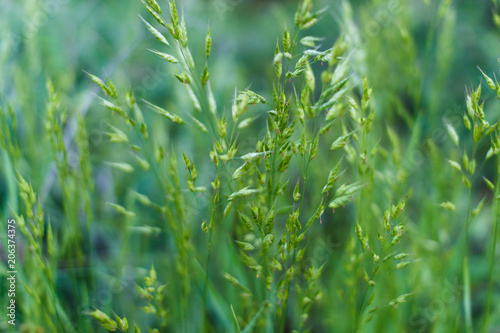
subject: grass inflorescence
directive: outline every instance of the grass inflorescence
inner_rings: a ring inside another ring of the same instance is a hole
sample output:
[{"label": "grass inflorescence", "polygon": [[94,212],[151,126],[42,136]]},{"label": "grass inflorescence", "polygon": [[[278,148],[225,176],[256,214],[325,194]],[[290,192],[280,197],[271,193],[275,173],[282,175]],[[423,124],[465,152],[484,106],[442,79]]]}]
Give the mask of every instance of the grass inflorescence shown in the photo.
[{"label": "grass inflorescence", "polygon": [[[228,83],[230,77],[221,76],[217,35],[208,27],[194,29],[176,1],[142,0],[143,12],[137,20],[151,37],[142,53],[169,69],[160,83],[168,94],[139,96],[117,75],[82,74],[99,89],[94,105],[100,124],[98,145],[93,120],[78,111],[56,82],[46,78],[46,102],[40,126],[28,141],[18,134],[34,124],[7,102],[0,100],[0,144],[6,191],[4,209],[15,218],[19,232],[19,314],[22,332],[85,332],[90,331],[133,332],[255,332],[490,331],[498,326],[498,222],[500,218],[500,148],[498,115],[488,109],[481,83],[466,91],[463,114],[439,117],[438,136],[427,133],[442,103],[439,91],[449,70],[445,60],[455,22],[454,8],[447,0],[438,5],[425,46],[426,57],[438,52],[435,73],[427,62],[421,73],[404,62],[416,63],[418,46],[409,31],[412,5],[393,2],[384,9],[386,24],[392,27],[372,34],[361,26],[381,22],[362,11],[383,6],[376,1],[358,9],[345,1],[339,14],[341,30],[334,35],[316,28],[329,10],[319,8],[310,0],[301,0],[288,24],[275,36],[266,36],[274,42],[261,64],[263,85]],[[500,98],[500,84],[480,69],[480,76],[496,97]],[[40,169],[53,178],[34,173],[37,151],[44,151],[49,162]],[[380,38],[402,49],[398,54],[380,49]],[[498,5],[494,1],[493,22],[498,26]],[[359,9],[364,20],[357,22],[353,13]],[[28,146],[35,157],[27,157]]]}]

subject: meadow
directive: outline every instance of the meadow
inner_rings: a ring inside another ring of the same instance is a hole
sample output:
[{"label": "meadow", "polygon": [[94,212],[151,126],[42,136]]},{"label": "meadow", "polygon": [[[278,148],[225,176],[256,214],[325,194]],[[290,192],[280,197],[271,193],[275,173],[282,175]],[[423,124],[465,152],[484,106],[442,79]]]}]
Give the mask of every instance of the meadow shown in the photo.
[{"label": "meadow", "polygon": [[499,66],[500,2],[492,0],[470,2],[442,0],[286,1],[229,0],[139,1],[7,0],[0,16],[0,236],[1,332],[500,332],[499,224],[500,218],[500,86],[496,77]]}]

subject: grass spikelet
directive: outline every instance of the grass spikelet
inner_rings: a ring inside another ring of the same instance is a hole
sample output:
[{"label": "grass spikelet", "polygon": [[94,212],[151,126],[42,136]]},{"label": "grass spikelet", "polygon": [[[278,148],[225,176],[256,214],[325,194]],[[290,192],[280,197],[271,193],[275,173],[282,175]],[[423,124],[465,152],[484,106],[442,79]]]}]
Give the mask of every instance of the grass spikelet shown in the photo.
[{"label": "grass spikelet", "polygon": [[156,39],[166,46],[170,46],[170,45],[165,37],[155,28],[146,21],[143,17],[139,15],[139,16],[147,28]]}]

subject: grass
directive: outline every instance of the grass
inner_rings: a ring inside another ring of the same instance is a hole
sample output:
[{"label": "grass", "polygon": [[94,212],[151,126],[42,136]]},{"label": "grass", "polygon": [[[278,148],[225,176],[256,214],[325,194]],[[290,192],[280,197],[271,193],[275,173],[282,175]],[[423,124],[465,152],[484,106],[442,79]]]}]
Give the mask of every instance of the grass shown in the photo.
[{"label": "grass", "polygon": [[[452,3],[418,4],[369,2],[352,7],[345,1],[337,17],[340,32],[333,34],[322,26],[330,11],[307,0],[300,2],[265,58],[259,58],[261,84],[249,85],[226,75],[219,44],[213,27],[193,28],[176,1],[161,3],[145,0],[139,21],[152,37],[141,50],[140,57],[152,56],[170,72],[157,83],[167,93],[146,95],[120,74],[96,75],[85,67],[84,78],[98,89],[90,116],[81,113],[67,86],[46,77],[44,111],[33,120],[25,98],[0,101],[2,188],[2,220],[13,217],[17,222],[18,320],[22,332],[86,332],[90,331],[147,332],[321,332],[426,331],[488,332],[499,328],[497,256],[500,175],[498,114],[493,97],[500,97],[500,85],[488,71],[476,70],[474,88],[467,88],[463,110],[440,111],[450,102],[442,92],[452,74],[450,66],[457,13]],[[418,40],[412,32],[412,14],[421,15],[427,11],[434,13],[424,38]],[[3,317],[0,329],[12,329]],[[0,274],[8,274],[4,264]]]}]

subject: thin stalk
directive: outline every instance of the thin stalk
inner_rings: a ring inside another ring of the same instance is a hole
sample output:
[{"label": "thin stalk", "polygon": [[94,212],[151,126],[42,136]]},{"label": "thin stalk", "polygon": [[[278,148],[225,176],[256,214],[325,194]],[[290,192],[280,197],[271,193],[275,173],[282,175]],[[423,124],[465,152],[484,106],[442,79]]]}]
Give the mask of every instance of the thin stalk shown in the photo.
[{"label": "thin stalk", "polygon": [[463,254],[463,261],[462,274],[464,289],[463,300],[465,317],[466,333],[472,333],[472,323],[471,308],[470,304],[471,300],[470,289],[470,277],[468,265],[468,252],[469,232],[468,230],[470,222],[472,219],[472,189],[469,193],[468,216],[466,222],[464,235]]},{"label": "thin stalk", "polygon": [[495,259],[496,248],[498,233],[500,217],[500,202],[499,198],[500,194],[500,156],[497,154],[497,179],[495,187],[495,191],[493,200],[497,201],[496,202],[494,216],[495,214],[495,223],[490,252],[490,259],[488,277],[488,291],[485,306],[481,332],[485,333],[487,325],[493,289],[494,267],[496,262]]},{"label": "thin stalk", "polygon": [[463,263],[464,267],[463,271],[464,287],[464,293],[463,298],[464,304],[465,318],[466,328],[466,332],[471,333],[473,332],[472,328],[473,326],[472,322],[471,307],[471,301],[470,280],[470,276],[468,264],[468,257],[465,255]]},{"label": "thin stalk", "polygon": [[[464,290],[463,299],[465,318],[465,328],[467,333],[472,333],[473,331],[472,313],[471,304],[470,278],[470,274],[468,264],[468,255],[469,233],[469,226],[473,218],[472,213],[472,199],[473,195],[472,190],[472,185],[470,186],[469,192],[468,209],[467,218],[465,226],[464,240],[463,259],[463,269],[462,267]],[[472,160],[476,160],[475,159],[477,148],[477,143],[475,143],[472,156]],[[474,175],[472,172],[469,172],[470,176],[470,183],[472,184]]]},{"label": "thin stalk", "polygon": [[[356,333],[359,329],[360,327],[360,322],[359,318],[363,315],[364,309],[364,303],[366,299],[366,296],[368,293],[370,286],[367,285],[363,294],[362,300],[360,304],[359,309],[357,312],[358,315],[359,313],[358,319],[355,323],[355,329]],[[374,277],[376,272],[378,271],[380,264],[380,262],[379,262],[374,269],[371,274],[369,280],[373,280]]]},{"label": "thin stalk", "polygon": [[[368,289],[366,289],[364,294],[358,311],[358,296],[360,295],[358,292],[358,288],[355,288],[353,292],[353,323],[355,326],[355,331],[359,330],[359,324],[365,298]],[[366,209],[362,205],[367,201],[363,199],[369,196],[362,194],[369,190],[364,186],[360,195],[356,198],[357,204],[357,223],[363,223],[364,219],[364,213]],[[361,133],[361,139],[359,142],[359,152],[367,154],[367,134],[363,127]],[[361,173],[360,177],[363,184],[368,183],[366,169],[365,171],[362,163],[358,167]],[[358,264],[355,271],[359,272],[360,268]],[[365,116],[363,109],[362,111],[362,116]],[[356,276],[360,276],[357,273]]]},{"label": "thin stalk", "polygon": [[207,253],[205,265],[205,273],[206,271],[205,278],[204,287],[203,302],[204,324],[204,331],[208,333],[208,324],[207,301],[207,297],[209,278],[210,261],[211,255],[211,249],[213,233],[212,223],[213,223],[215,215],[216,207],[214,207],[212,211],[211,220],[208,222],[210,223],[209,228],[209,232],[207,246]]}]

